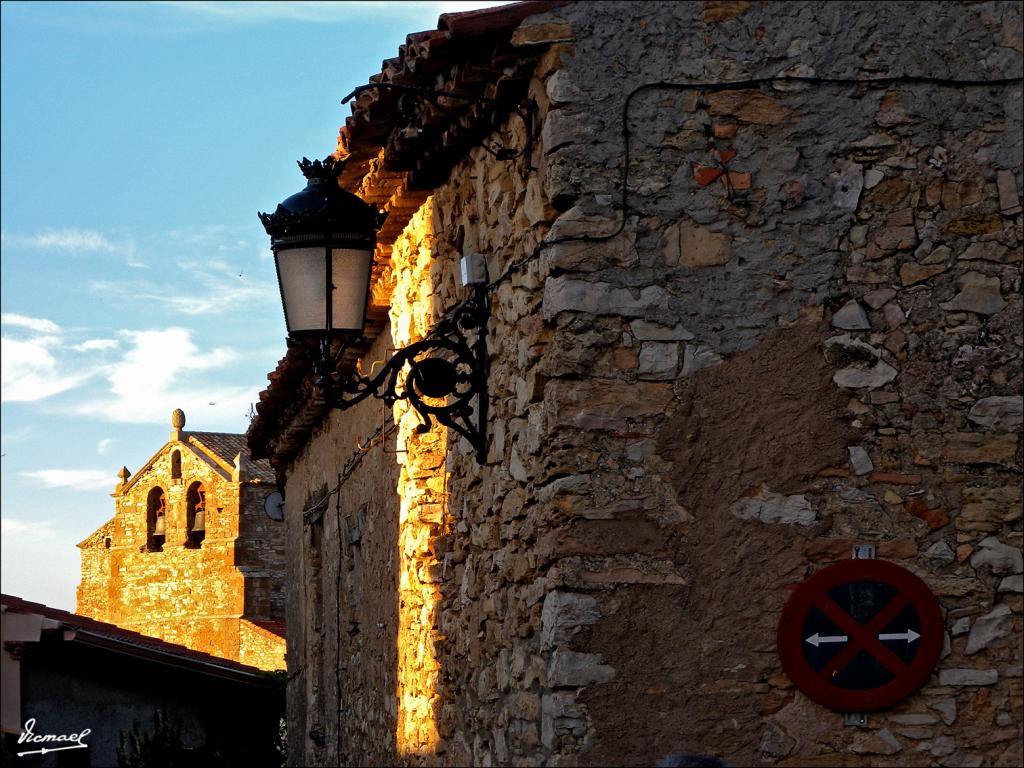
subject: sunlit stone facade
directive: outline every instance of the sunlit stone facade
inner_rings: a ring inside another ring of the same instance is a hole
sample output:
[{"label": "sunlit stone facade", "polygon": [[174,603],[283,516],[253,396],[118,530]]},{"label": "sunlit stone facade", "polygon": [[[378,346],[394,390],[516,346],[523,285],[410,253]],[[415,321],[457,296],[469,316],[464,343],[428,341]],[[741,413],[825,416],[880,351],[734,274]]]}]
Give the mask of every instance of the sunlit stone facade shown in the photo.
[{"label": "sunlit stone facade", "polygon": [[175,411],[169,441],[133,476],[123,469],[114,494],[115,515],[80,544],[83,576],[78,588],[77,613],[197,650],[266,669],[284,668],[284,578],[283,525],[268,518],[263,501],[277,488],[266,461],[250,461],[240,434],[184,431],[184,414]]}]

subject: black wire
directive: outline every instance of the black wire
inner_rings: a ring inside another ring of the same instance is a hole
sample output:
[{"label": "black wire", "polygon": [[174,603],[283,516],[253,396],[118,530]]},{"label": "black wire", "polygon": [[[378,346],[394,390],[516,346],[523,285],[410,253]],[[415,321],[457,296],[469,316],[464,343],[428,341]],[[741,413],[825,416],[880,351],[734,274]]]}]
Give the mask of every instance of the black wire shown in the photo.
[{"label": "black wire", "polygon": [[[548,240],[543,240],[524,258],[512,264],[497,278],[488,284],[487,289],[491,290],[509,277],[512,273],[539,256],[543,248],[567,242],[604,242],[613,239],[623,232],[631,212],[628,189],[630,161],[630,134],[628,120],[630,106],[635,98],[645,91],[657,89],[683,91],[720,91],[737,90],[780,82],[800,82],[821,85],[857,85],[876,86],[896,84],[927,84],[965,87],[984,86],[997,86],[1024,82],[1022,77],[998,78],[989,80],[959,79],[912,75],[900,75],[871,78],[840,78],[805,76],[779,76],[713,83],[685,83],[665,81],[649,82],[636,87],[625,98],[621,115],[623,144],[623,162],[621,203],[622,217],[616,229],[608,234],[567,236]],[[726,185],[732,185],[727,176]]]}]

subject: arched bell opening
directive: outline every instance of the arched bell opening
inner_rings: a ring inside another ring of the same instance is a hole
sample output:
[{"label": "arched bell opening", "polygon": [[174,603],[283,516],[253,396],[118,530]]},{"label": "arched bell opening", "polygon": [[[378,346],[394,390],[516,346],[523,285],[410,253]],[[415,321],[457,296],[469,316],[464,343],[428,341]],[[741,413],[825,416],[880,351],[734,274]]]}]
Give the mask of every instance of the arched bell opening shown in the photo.
[{"label": "arched bell opening", "polygon": [[149,552],[158,552],[162,551],[166,536],[166,522],[167,502],[166,495],[163,489],[158,486],[151,489],[147,498],[147,510],[146,515],[147,537],[146,547]]},{"label": "arched bell opening", "polygon": [[204,485],[198,481],[190,485],[186,497],[186,535],[185,548],[200,548],[205,537],[206,531],[206,491]]}]

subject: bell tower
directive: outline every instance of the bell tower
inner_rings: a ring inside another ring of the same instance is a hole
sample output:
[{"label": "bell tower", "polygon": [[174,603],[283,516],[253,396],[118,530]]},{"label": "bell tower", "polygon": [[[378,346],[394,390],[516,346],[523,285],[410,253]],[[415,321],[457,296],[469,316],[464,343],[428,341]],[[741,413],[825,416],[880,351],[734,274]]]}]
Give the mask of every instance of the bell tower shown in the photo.
[{"label": "bell tower", "polygon": [[112,495],[116,509],[113,517],[79,545],[82,552],[82,578],[78,591],[78,613],[215,655],[268,669],[284,668],[284,558],[283,523],[269,519],[264,511],[265,498],[277,490],[274,474],[267,462],[251,460],[242,434],[185,431],[186,413],[180,408],[173,410],[168,441],[134,474],[122,466]]}]

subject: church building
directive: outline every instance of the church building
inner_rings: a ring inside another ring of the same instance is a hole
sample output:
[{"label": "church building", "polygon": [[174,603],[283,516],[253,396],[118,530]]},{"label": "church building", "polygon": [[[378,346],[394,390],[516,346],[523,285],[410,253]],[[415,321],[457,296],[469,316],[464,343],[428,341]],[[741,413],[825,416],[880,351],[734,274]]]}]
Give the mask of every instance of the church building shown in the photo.
[{"label": "church building", "polygon": [[206,653],[269,670],[284,668],[284,542],[282,524],[274,520],[275,475],[266,460],[251,460],[242,434],[184,431],[185,415],[179,408],[172,413],[170,438],[135,475],[122,467],[114,494],[115,515],[78,545],[82,553],[82,576],[77,595],[79,614]]}]

